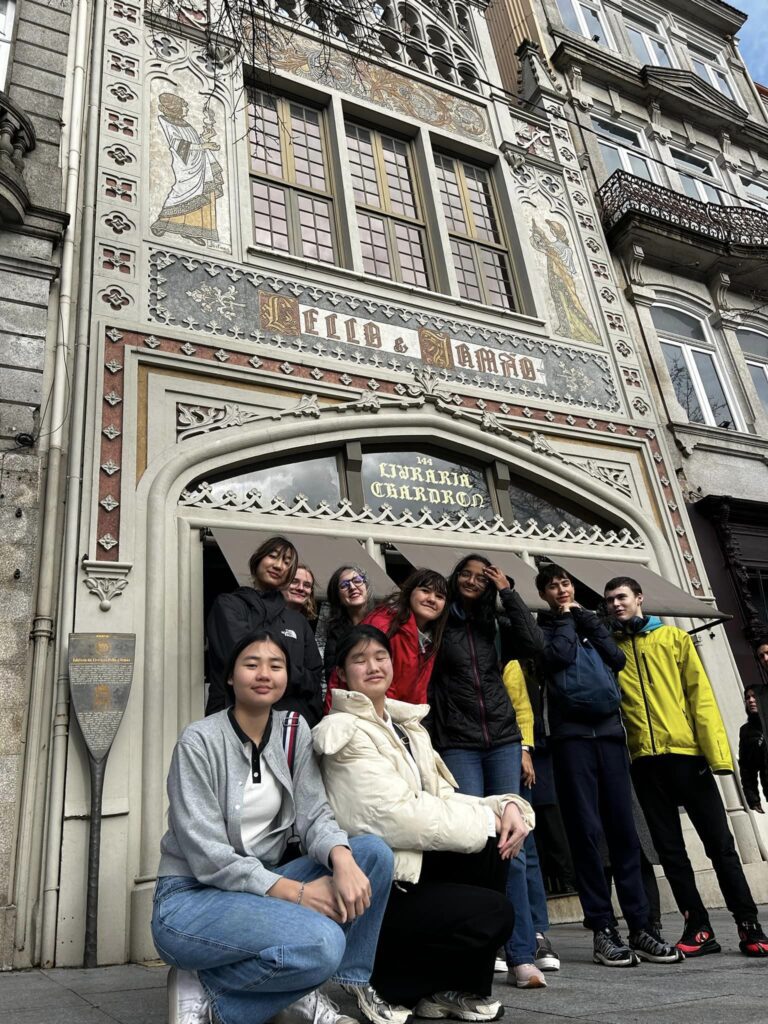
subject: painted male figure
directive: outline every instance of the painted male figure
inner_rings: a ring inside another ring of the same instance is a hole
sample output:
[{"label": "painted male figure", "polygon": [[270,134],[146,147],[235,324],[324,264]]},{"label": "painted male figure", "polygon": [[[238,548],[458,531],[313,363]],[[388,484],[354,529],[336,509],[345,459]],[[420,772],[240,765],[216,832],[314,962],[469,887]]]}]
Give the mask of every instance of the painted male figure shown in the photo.
[{"label": "painted male figure", "polygon": [[740,949],[745,956],[768,957],[768,940],[759,924],[757,912],[727,821],[725,809],[713,775],[733,773],[733,763],[723,722],[708,678],[689,635],[684,630],[663,624],[659,618],[643,614],[643,592],[635,578],[616,576],[605,585],[605,604],[614,621],[616,641],[626,656],[626,665],[618,676],[622,692],[622,713],[627,732],[633,783],[673,895],[686,923],[677,947],[688,957],[720,952],[707,912],[696,886],[693,869],[686,851],[678,808],[683,805],[711,861],[727,905],[737,923]]}]

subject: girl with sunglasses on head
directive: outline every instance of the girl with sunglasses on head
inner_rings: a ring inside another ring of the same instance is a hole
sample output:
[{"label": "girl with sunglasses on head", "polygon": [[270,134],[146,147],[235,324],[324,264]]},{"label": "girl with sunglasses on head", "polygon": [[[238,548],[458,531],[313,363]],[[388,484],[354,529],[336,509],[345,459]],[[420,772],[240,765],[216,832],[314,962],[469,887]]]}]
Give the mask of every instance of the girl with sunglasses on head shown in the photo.
[{"label": "girl with sunglasses on head", "polygon": [[[499,650],[505,651],[505,660],[536,657],[543,649],[543,635],[510,580],[484,556],[470,553],[455,566],[448,583],[448,617],[431,681],[429,698],[432,709],[429,725],[433,741],[463,793],[478,797],[520,792],[522,748],[521,734],[513,707],[503,683]],[[537,943],[527,893],[525,852],[511,863],[507,891],[517,913],[515,931],[505,946],[510,984],[525,988],[546,988],[546,979],[535,964]]]},{"label": "girl with sunglasses on head", "polygon": [[290,652],[291,669],[287,687],[279,708],[300,711],[311,727],[320,719],[322,712],[322,661],[312,630],[304,614],[287,605],[283,592],[293,581],[298,568],[298,554],[293,544],[283,537],[275,536],[264,541],[254,552],[248,562],[253,585],[241,587],[231,593],[219,595],[214,602],[206,622],[209,690],[205,715],[210,715],[224,708],[231,699],[231,690],[227,685],[225,670],[232,648],[246,635],[256,630],[266,628],[282,637]]},{"label": "girl with sunglasses on head", "polygon": [[328,616],[318,629],[318,641],[323,651],[324,679],[328,682],[335,666],[336,653],[338,646],[355,625],[360,624],[373,606],[373,594],[365,571],[356,565],[351,564],[341,566],[335,571],[328,582],[327,591]]},{"label": "girl with sunglasses on head", "polygon": [[[427,691],[446,619],[447,582],[441,574],[429,569],[418,569],[408,577],[401,588],[364,618],[363,623],[377,627],[389,638],[393,667],[393,679],[387,696],[393,699],[424,705],[427,701]],[[338,673],[333,672],[325,699],[325,714],[330,711],[333,690],[341,685]]]},{"label": "girl with sunglasses on head", "polygon": [[351,631],[337,652],[339,677],[345,688],[334,690],[332,711],[312,733],[328,796],[338,820],[354,835],[374,834],[384,839],[395,851],[395,881],[384,917],[371,982],[382,998],[413,1009],[414,1017],[493,1021],[504,1011],[491,994],[496,947],[511,931],[514,913],[505,896],[505,861],[516,856],[533,822],[529,804],[510,794],[483,799],[457,795],[454,780],[435,751],[422,722],[429,708],[387,698],[394,677],[389,638],[374,626],[362,625]]},{"label": "girl with sunglasses on head", "polygon": [[[288,686],[290,657],[282,636],[263,631],[247,635],[233,648],[225,674],[233,698],[229,709],[187,727],[174,749],[168,779],[168,829],[162,840],[151,930],[159,954],[172,968],[168,977],[169,1024],[344,1024],[356,1024],[316,989],[331,977],[355,997],[361,1011],[372,1024],[405,1024],[407,1011],[385,1005],[369,985],[374,953],[393,874],[393,854],[381,839],[371,836],[349,839],[333,817],[313,752],[309,729],[300,716],[274,710]],[[299,838],[301,857],[286,857],[292,834]]]}]

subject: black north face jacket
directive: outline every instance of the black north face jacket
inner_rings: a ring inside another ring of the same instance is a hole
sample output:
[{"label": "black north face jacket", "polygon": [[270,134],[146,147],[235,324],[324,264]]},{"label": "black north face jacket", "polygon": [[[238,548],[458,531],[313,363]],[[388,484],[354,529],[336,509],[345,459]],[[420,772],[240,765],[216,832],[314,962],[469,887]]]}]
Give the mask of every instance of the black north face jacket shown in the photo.
[{"label": "black north face jacket", "polygon": [[[436,749],[485,749],[521,740],[514,709],[502,681],[500,658],[495,635],[484,633],[457,605],[452,605],[430,684],[429,701],[432,709],[428,723]],[[508,658],[531,658],[540,655],[543,648],[542,635],[521,597],[511,588],[499,592],[504,616],[499,622],[503,650]]]},{"label": "black north face jacket", "polygon": [[280,635],[289,653],[290,663],[289,680],[285,696],[274,706],[279,710],[298,710],[312,728],[322,717],[322,660],[311,628],[306,618],[298,612],[288,607],[280,591],[259,592],[251,587],[242,587],[231,593],[219,595],[214,602],[207,623],[209,692],[206,707],[206,715],[211,715],[231,703],[231,689],[224,678],[231,651],[240,639],[256,630],[265,629]]}]

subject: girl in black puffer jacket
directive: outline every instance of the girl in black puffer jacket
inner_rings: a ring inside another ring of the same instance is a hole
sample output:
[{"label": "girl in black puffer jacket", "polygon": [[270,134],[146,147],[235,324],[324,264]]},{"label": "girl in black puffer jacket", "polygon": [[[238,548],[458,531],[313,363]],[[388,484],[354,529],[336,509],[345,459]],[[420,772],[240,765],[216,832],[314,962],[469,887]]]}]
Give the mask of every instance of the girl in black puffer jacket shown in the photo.
[{"label": "girl in black puffer jacket", "polygon": [[[433,741],[463,793],[480,797],[520,791],[521,757],[521,736],[514,709],[502,682],[498,638],[507,658],[535,658],[543,649],[543,636],[510,580],[485,557],[472,553],[461,560],[454,569],[448,584],[449,615],[430,685],[429,700],[432,710],[429,724]],[[511,860],[506,894],[516,911],[515,929],[505,947],[510,970],[509,981],[521,987],[537,987],[547,985],[542,974],[535,966],[536,936],[527,895],[525,852]],[[497,596],[501,601],[503,616],[497,617]]]}]

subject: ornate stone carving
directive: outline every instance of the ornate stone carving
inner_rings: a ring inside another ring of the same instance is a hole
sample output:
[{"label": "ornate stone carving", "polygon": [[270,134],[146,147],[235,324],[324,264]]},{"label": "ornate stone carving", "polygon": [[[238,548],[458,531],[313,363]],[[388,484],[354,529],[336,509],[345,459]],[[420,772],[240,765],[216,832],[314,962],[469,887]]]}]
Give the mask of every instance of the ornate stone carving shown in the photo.
[{"label": "ornate stone carving", "polygon": [[532,435],[533,450],[556,459],[565,464],[580,469],[598,481],[618,491],[628,497],[632,497],[632,490],[628,473],[625,469],[607,464],[601,463],[594,459],[567,455],[557,451],[545,437],[537,432]]},{"label": "ornate stone carving", "polygon": [[82,567],[87,575],[83,581],[87,591],[99,599],[99,607],[101,611],[108,612],[112,605],[112,601],[123,593],[128,584],[128,576],[132,568],[132,563],[112,562],[108,563],[89,560],[83,560]]},{"label": "ornate stone carving", "polygon": [[296,404],[288,408],[269,412],[258,410],[245,409],[236,404],[227,403],[223,407],[192,405],[181,403],[177,404],[177,441],[182,441],[194,436],[215,430],[244,425],[263,420],[278,420],[284,417],[319,417],[320,411],[317,394],[303,395]]},{"label": "ornate stone carving", "polygon": [[334,510],[327,502],[322,502],[315,508],[310,506],[306,497],[299,494],[291,505],[279,497],[263,503],[259,491],[250,490],[245,493],[230,491],[215,496],[209,483],[202,482],[196,490],[183,490],[179,500],[179,506],[231,510],[256,513],[263,515],[296,516],[329,522],[414,527],[482,536],[521,539],[529,538],[544,539],[550,542],[591,546],[598,545],[629,550],[643,550],[643,541],[627,529],[602,531],[598,526],[573,528],[567,524],[541,526],[532,518],[525,523],[514,520],[508,526],[500,515],[489,519],[469,519],[463,514],[451,520],[445,516],[435,519],[429,510],[423,509],[419,515],[406,511],[398,515],[393,513],[391,506],[383,503],[377,511],[366,505],[360,512],[356,512],[348,499],[341,500]]}]

